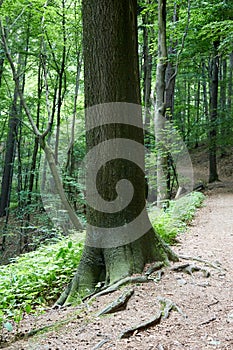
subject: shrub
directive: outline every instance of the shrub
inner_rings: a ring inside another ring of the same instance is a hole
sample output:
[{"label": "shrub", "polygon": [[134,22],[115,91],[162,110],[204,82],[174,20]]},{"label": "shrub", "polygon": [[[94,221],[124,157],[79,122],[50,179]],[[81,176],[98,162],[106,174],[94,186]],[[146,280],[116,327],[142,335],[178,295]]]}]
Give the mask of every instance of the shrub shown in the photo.
[{"label": "shrub", "polygon": [[0,321],[5,321],[9,318],[15,319],[20,312],[30,312],[39,306],[44,306],[53,303],[57,298],[66,284],[70,281],[76,270],[80,259],[83,248],[83,243],[77,240],[73,237],[60,238],[56,243],[48,245],[44,245],[34,252],[26,253],[14,259],[12,263],[0,267]]},{"label": "shrub", "polygon": [[205,197],[202,193],[198,192],[193,192],[185,196],[184,196],[177,200],[173,200],[169,202],[169,207],[165,212],[161,210],[157,215],[154,215],[153,210],[150,215],[153,226],[157,232],[168,244],[172,244],[176,242],[176,236],[180,233],[185,231],[188,223],[192,220],[197,208],[201,206]]}]

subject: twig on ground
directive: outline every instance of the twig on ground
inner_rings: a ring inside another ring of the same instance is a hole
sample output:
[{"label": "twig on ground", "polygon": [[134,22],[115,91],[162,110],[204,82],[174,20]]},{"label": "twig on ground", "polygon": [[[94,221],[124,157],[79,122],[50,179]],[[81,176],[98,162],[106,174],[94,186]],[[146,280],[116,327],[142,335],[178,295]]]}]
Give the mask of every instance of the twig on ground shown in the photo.
[{"label": "twig on ground", "polygon": [[216,317],[214,317],[210,318],[210,319],[203,322],[198,325],[200,326],[206,325],[216,320]]},{"label": "twig on ground", "polygon": [[219,300],[217,300],[207,305],[209,307],[213,306],[219,303]]},{"label": "twig on ground", "polygon": [[98,317],[105,314],[112,313],[123,310],[126,308],[127,304],[128,301],[133,294],[134,292],[134,290],[133,289],[127,290],[129,289],[123,291],[123,292],[118,298],[108,305],[95,315],[98,316]]}]

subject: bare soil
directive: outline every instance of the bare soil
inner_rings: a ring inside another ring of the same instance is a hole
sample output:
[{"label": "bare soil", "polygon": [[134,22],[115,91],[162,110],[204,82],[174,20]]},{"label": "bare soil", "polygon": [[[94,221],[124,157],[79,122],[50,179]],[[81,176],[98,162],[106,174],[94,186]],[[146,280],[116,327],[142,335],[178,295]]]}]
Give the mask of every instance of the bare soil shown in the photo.
[{"label": "bare soil", "polygon": [[[97,317],[96,313],[119,296],[122,290],[98,298],[91,303],[87,302],[80,306],[54,310],[50,309],[38,317],[27,315],[17,330],[23,335],[34,329],[52,326],[49,330],[43,329],[41,334],[15,341],[4,347],[9,350],[76,350],[112,349],[123,350],[127,349],[148,350],[229,350],[233,349],[233,183],[233,158],[230,154],[227,160],[223,158],[219,160],[221,181],[208,186],[206,193],[207,197],[204,207],[199,210],[188,231],[178,237],[179,243],[172,248],[180,255],[198,259],[183,260],[164,270],[161,280],[157,282],[153,280],[147,283],[124,287],[122,289],[134,287],[134,294],[130,299],[125,310],[116,312],[106,316]],[[120,339],[121,333],[128,328],[141,324],[156,315],[160,309],[159,296],[172,300],[179,307],[181,312],[172,309],[167,319],[162,319],[160,323],[144,330],[136,331],[128,339]],[[207,159],[201,158],[198,150],[193,156],[196,181],[202,180],[207,182]],[[211,274],[207,277],[202,271],[187,274],[183,271],[176,272],[171,269],[176,266],[188,263],[205,269]],[[8,335],[9,340],[13,335]]]}]

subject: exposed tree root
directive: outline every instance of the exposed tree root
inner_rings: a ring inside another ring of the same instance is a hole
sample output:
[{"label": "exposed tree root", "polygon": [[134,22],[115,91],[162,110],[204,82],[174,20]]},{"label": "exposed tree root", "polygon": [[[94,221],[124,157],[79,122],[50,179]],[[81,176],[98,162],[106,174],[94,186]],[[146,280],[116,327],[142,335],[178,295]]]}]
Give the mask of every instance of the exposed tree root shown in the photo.
[{"label": "exposed tree root", "polygon": [[[156,262],[148,268],[144,275],[134,276],[129,276],[125,277],[114,283],[110,285],[102,287],[99,291],[96,292],[96,291],[84,297],[82,300],[83,301],[89,300],[90,301],[100,296],[117,291],[119,288],[123,286],[128,284],[141,283],[146,283],[151,281],[152,280],[156,282],[160,281],[164,272],[160,268],[166,265],[164,262]],[[151,274],[156,271],[157,271],[157,276],[152,278]]]},{"label": "exposed tree root", "polygon": [[189,256],[179,255],[179,258],[185,260],[191,260],[200,262],[205,264],[211,267],[220,271],[224,270],[224,268],[222,268],[219,266],[204,259],[202,259],[198,257],[193,257]]},{"label": "exposed tree root", "polygon": [[96,350],[99,349],[110,340],[107,339],[105,339],[101,340],[95,347],[94,345],[94,349],[93,347],[92,350]]},{"label": "exposed tree root", "polygon": [[210,276],[210,272],[204,268],[196,266],[196,265],[191,264],[187,263],[188,264],[184,264],[171,268],[172,271],[179,272],[181,271],[190,275],[193,276],[193,272],[195,272],[199,271],[203,272],[204,277],[208,277]]},{"label": "exposed tree root", "polygon": [[159,296],[158,295],[157,299],[160,303],[161,305],[162,319],[165,319],[169,317],[169,314],[172,310],[175,311],[179,312],[183,317],[187,318],[187,317],[182,311],[174,302],[169,299]]},{"label": "exposed tree root", "polygon": [[148,329],[148,328],[158,324],[160,323],[162,317],[162,313],[160,310],[159,313],[155,316],[149,320],[145,322],[140,324],[140,325],[135,326],[124,331],[120,334],[120,339],[127,338],[128,338],[133,335],[138,331]]},{"label": "exposed tree root", "polygon": [[157,270],[157,275],[155,277],[153,276],[148,277],[148,280],[152,280],[156,283],[160,282],[162,278],[163,274],[164,276],[164,272],[163,270],[159,270],[158,272]]},{"label": "exposed tree root", "polygon": [[127,305],[127,303],[131,297],[133,295],[134,291],[133,289],[127,289],[123,291],[123,292],[118,298],[108,305],[103,309],[99,312],[98,311],[97,316],[100,316],[106,314],[117,312],[125,309]]},{"label": "exposed tree root", "polygon": [[149,276],[150,275],[154,272],[159,270],[166,265],[165,264],[164,262],[157,262],[153,264],[149,266],[150,267],[146,270],[145,275]]},{"label": "exposed tree root", "polygon": [[147,276],[146,276],[140,275],[142,276],[129,276],[119,280],[111,285],[108,286],[103,288],[103,289],[98,292],[88,296],[83,299],[83,301],[89,299],[89,301],[93,300],[93,299],[103,295],[117,291],[120,287],[128,284],[137,283],[145,283],[149,281]]},{"label": "exposed tree root", "polygon": [[160,310],[157,315],[147,321],[128,329],[124,331],[120,334],[120,339],[127,338],[135,334],[139,331],[147,329],[160,323],[162,319],[164,319],[168,318],[171,311],[175,311],[179,312],[182,316],[186,318],[187,317],[177,305],[169,299],[160,296],[157,298],[161,305]]}]

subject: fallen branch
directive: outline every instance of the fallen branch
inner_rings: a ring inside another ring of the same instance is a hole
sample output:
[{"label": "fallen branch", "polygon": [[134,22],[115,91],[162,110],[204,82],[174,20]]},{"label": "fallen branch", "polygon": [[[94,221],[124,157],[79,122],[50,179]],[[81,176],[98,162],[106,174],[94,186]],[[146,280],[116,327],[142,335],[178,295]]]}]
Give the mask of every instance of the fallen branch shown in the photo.
[{"label": "fallen branch", "polygon": [[133,289],[128,290],[127,288],[115,301],[114,301],[108,305],[103,309],[99,312],[98,312],[96,316],[100,316],[106,314],[117,312],[125,309],[127,305],[127,303],[132,295],[133,295],[134,291]]},{"label": "fallen branch", "polygon": [[120,339],[128,338],[134,334],[138,331],[148,329],[148,328],[158,324],[160,323],[162,317],[162,313],[161,310],[158,314],[149,320],[136,326],[135,326],[124,331],[120,334]]}]

